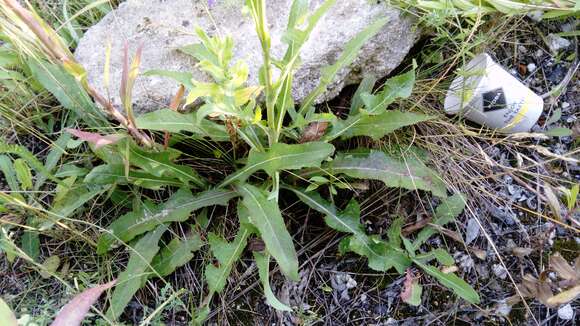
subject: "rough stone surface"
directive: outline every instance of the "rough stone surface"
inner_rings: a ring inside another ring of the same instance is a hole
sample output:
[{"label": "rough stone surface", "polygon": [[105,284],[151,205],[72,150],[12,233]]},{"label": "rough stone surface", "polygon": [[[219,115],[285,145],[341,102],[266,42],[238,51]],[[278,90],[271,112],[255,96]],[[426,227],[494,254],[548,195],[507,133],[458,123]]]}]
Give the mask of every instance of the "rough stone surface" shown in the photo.
[{"label": "rough stone surface", "polygon": [[[196,69],[194,59],[177,51],[180,47],[199,42],[194,30],[197,25],[213,36],[217,33],[233,35],[235,45],[234,59],[246,59],[250,69],[249,84],[258,84],[257,72],[262,63],[261,48],[250,16],[242,14],[240,1],[217,1],[207,12],[206,1],[196,0],[127,0],[87,31],[79,44],[75,55],[87,70],[90,83],[104,94],[109,94],[115,105],[121,104],[118,94],[122,68],[123,46],[127,41],[132,52],[142,42],[143,48],[141,72],[153,69],[180,71],[193,71],[196,80],[207,81],[208,77]],[[343,87],[360,81],[365,74],[373,74],[378,77],[384,76],[398,66],[418,36],[412,21],[406,18],[397,10],[382,4],[371,4],[366,0],[339,0],[319,22],[301,53],[302,64],[296,74],[293,93],[298,102],[318,85],[321,67],[334,63],[343,50],[346,43],[359,32],[380,17],[388,17],[389,21],[379,33],[365,45],[351,66],[339,73],[335,82],[330,85],[328,90],[317,102],[329,99],[337,95]],[[133,94],[136,112],[152,111],[166,106],[177,89],[177,83],[165,77],[149,76],[139,76]],[[289,8],[292,0],[268,0],[267,5],[269,26],[272,39],[272,51],[275,57],[282,57],[287,45],[280,40],[286,27]],[[110,72],[110,91],[104,89],[103,77],[106,44],[109,39],[112,45]],[[312,0],[311,7],[316,8],[323,0]]]}]

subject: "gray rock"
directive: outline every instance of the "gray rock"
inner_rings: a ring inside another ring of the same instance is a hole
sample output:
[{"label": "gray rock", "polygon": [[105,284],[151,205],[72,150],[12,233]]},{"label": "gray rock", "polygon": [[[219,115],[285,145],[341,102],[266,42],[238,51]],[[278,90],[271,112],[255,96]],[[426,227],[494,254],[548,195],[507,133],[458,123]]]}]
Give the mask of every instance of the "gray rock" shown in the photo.
[{"label": "gray rock", "polygon": [[466,238],[465,242],[467,245],[469,244],[476,239],[479,235],[480,230],[479,225],[476,219],[475,218],[471,218],[468,222],[466,230]]},{"label": "gray rock", "polygon": [[546,38],[547,39],[547,43],[550,49],[553,53],[557,53],[560,50],[568,47],[571,43],[570,41],[564,38],[554,34],[548,34]]},{"label": "gray rock", "polygon": [[492,267],[492,269],[495,275],[501,279],[503,280],[507,278],[507,270],[500,264],[494,264]]},{"label": "gray rock", "polygon": [[567,320],[572,320],[574,316],[574,310],[570,304],[568,302],[568,304],[561,306],[558,310],[558,316],[560,319]]},{"label": "gray rock", "polygon": [[[103,94],[109,94],[115,105],[120,105],[119,90],[122,68],[123,46],[126,41],[130,46],[130,51],[134,51],[139,44],[143,44],[141,72],[156,69],[179,71],[193,71],[196,80],[209,81],[209,77],[195,68],[196,61],[176,50],[183,46],[200,42],[194,32],[197,25],[210,34],[232,35],[235,44],[234,59],[245,59],[250,69],[249,84],[258,84],[257,71],[262,64],[261,48],[250,16],[242,14],[240,1],[220,1],[209,9],[211,17],[205,9],[206,1],[176,0],[169,1],[161,0],[127,0],[87,31],[79,43],[75,56],[87,69],[89,82]],[[378,18],[388,17],[389,21],[379,33],[365,45],[351,66],[341,71],[326,93],[317,99],[318,103],[336,96],[345,85],[359,82],[365,74],[373,74],[377,77],[383,77],[398,66],[419,35],[411,20],[403,17],[401,12],[382,3],[372,4],[366,0],[339,0],[320,21],[301,51],[302,64],[295,75],[293,94],[298,102],[319,84],[321,67],[334,63],[350,39]],[[152,111],[167,106],[178,85],[171,79],[154,76],[139,76],[132,95],[136,112]],[[268,18],[274,56],[280,58],[286,50],[286,44],[282,43],[281,38],[286,27],[291,0],[268,0],[267,4]],[[110,91],[104,90],[103,75],[107,40],[111,40]],[[323,0],[313,0],[310,8],[316,8]]]}]

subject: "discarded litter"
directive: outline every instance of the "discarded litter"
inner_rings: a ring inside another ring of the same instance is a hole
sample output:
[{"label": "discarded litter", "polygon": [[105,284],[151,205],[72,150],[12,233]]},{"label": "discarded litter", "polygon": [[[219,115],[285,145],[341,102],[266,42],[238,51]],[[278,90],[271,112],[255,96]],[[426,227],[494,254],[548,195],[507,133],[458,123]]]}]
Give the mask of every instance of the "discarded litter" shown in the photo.
[{"label": "discarded litter", "polygon": [[528,132],[537,121],[543,109],[543,100],[531,90],[510,74],[487,54],[483,53],[477,56],[467,64],[462,74],[454,79],[447,93],[444,104],[444,108],[447,114],[462,114],[466,119],[497,130],[504,133]]}]

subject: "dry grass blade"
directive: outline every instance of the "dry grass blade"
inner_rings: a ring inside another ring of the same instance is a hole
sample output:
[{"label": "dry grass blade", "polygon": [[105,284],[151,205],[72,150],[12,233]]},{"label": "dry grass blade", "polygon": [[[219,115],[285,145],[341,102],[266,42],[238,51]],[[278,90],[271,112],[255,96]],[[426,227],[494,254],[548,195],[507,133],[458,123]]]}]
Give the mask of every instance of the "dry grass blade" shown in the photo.
[{"label": "dry grass blade", "polygon": [[[55,31],[51,28],[38,16],[23,7],[16,0],[2,0],[0,8],[6,17],[2,22],[2,27],[7,26],[20,31],[15,37],[19,37],[26,34],[27,30],[31,31],[41,45],[40,47],[48,59],[59,63],[72,75],[79,80],[81,84],[90,95],[105,109],[108,114],[126,128],[135,139],[144,145],[149,147],[153,145],[153,142],[148,135],[136,128],[134,121],[131,120],[132,114],[128,119],[123,115],[103,96],[87,83],[86,78],[86,73],[81,65],[75,61],[69,50],[65,47]],[[30,39],[29,35],[24,39]],[[30,41],[35,42],[34,38]],[[137,59],[134,63],[138,63]],[[11,24],[15,26],[9,26]]]}]

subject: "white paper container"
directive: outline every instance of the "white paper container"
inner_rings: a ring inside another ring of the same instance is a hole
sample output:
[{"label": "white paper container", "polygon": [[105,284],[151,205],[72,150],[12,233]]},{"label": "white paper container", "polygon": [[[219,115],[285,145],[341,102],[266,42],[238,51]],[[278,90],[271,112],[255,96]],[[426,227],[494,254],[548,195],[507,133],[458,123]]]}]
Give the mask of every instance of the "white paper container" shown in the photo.
[{"label": "white paper container", "polygon": [[506,71],[487,54],[483,53],[477,56],[467,64],[462,75],[454,79],[447,93],[444,104],[445,111],[449,114],[455,114],[460,113],[469,120],[505,133],[528,132],[537,121],[543,110],[543,100],[537,95],[513,76]]}]

